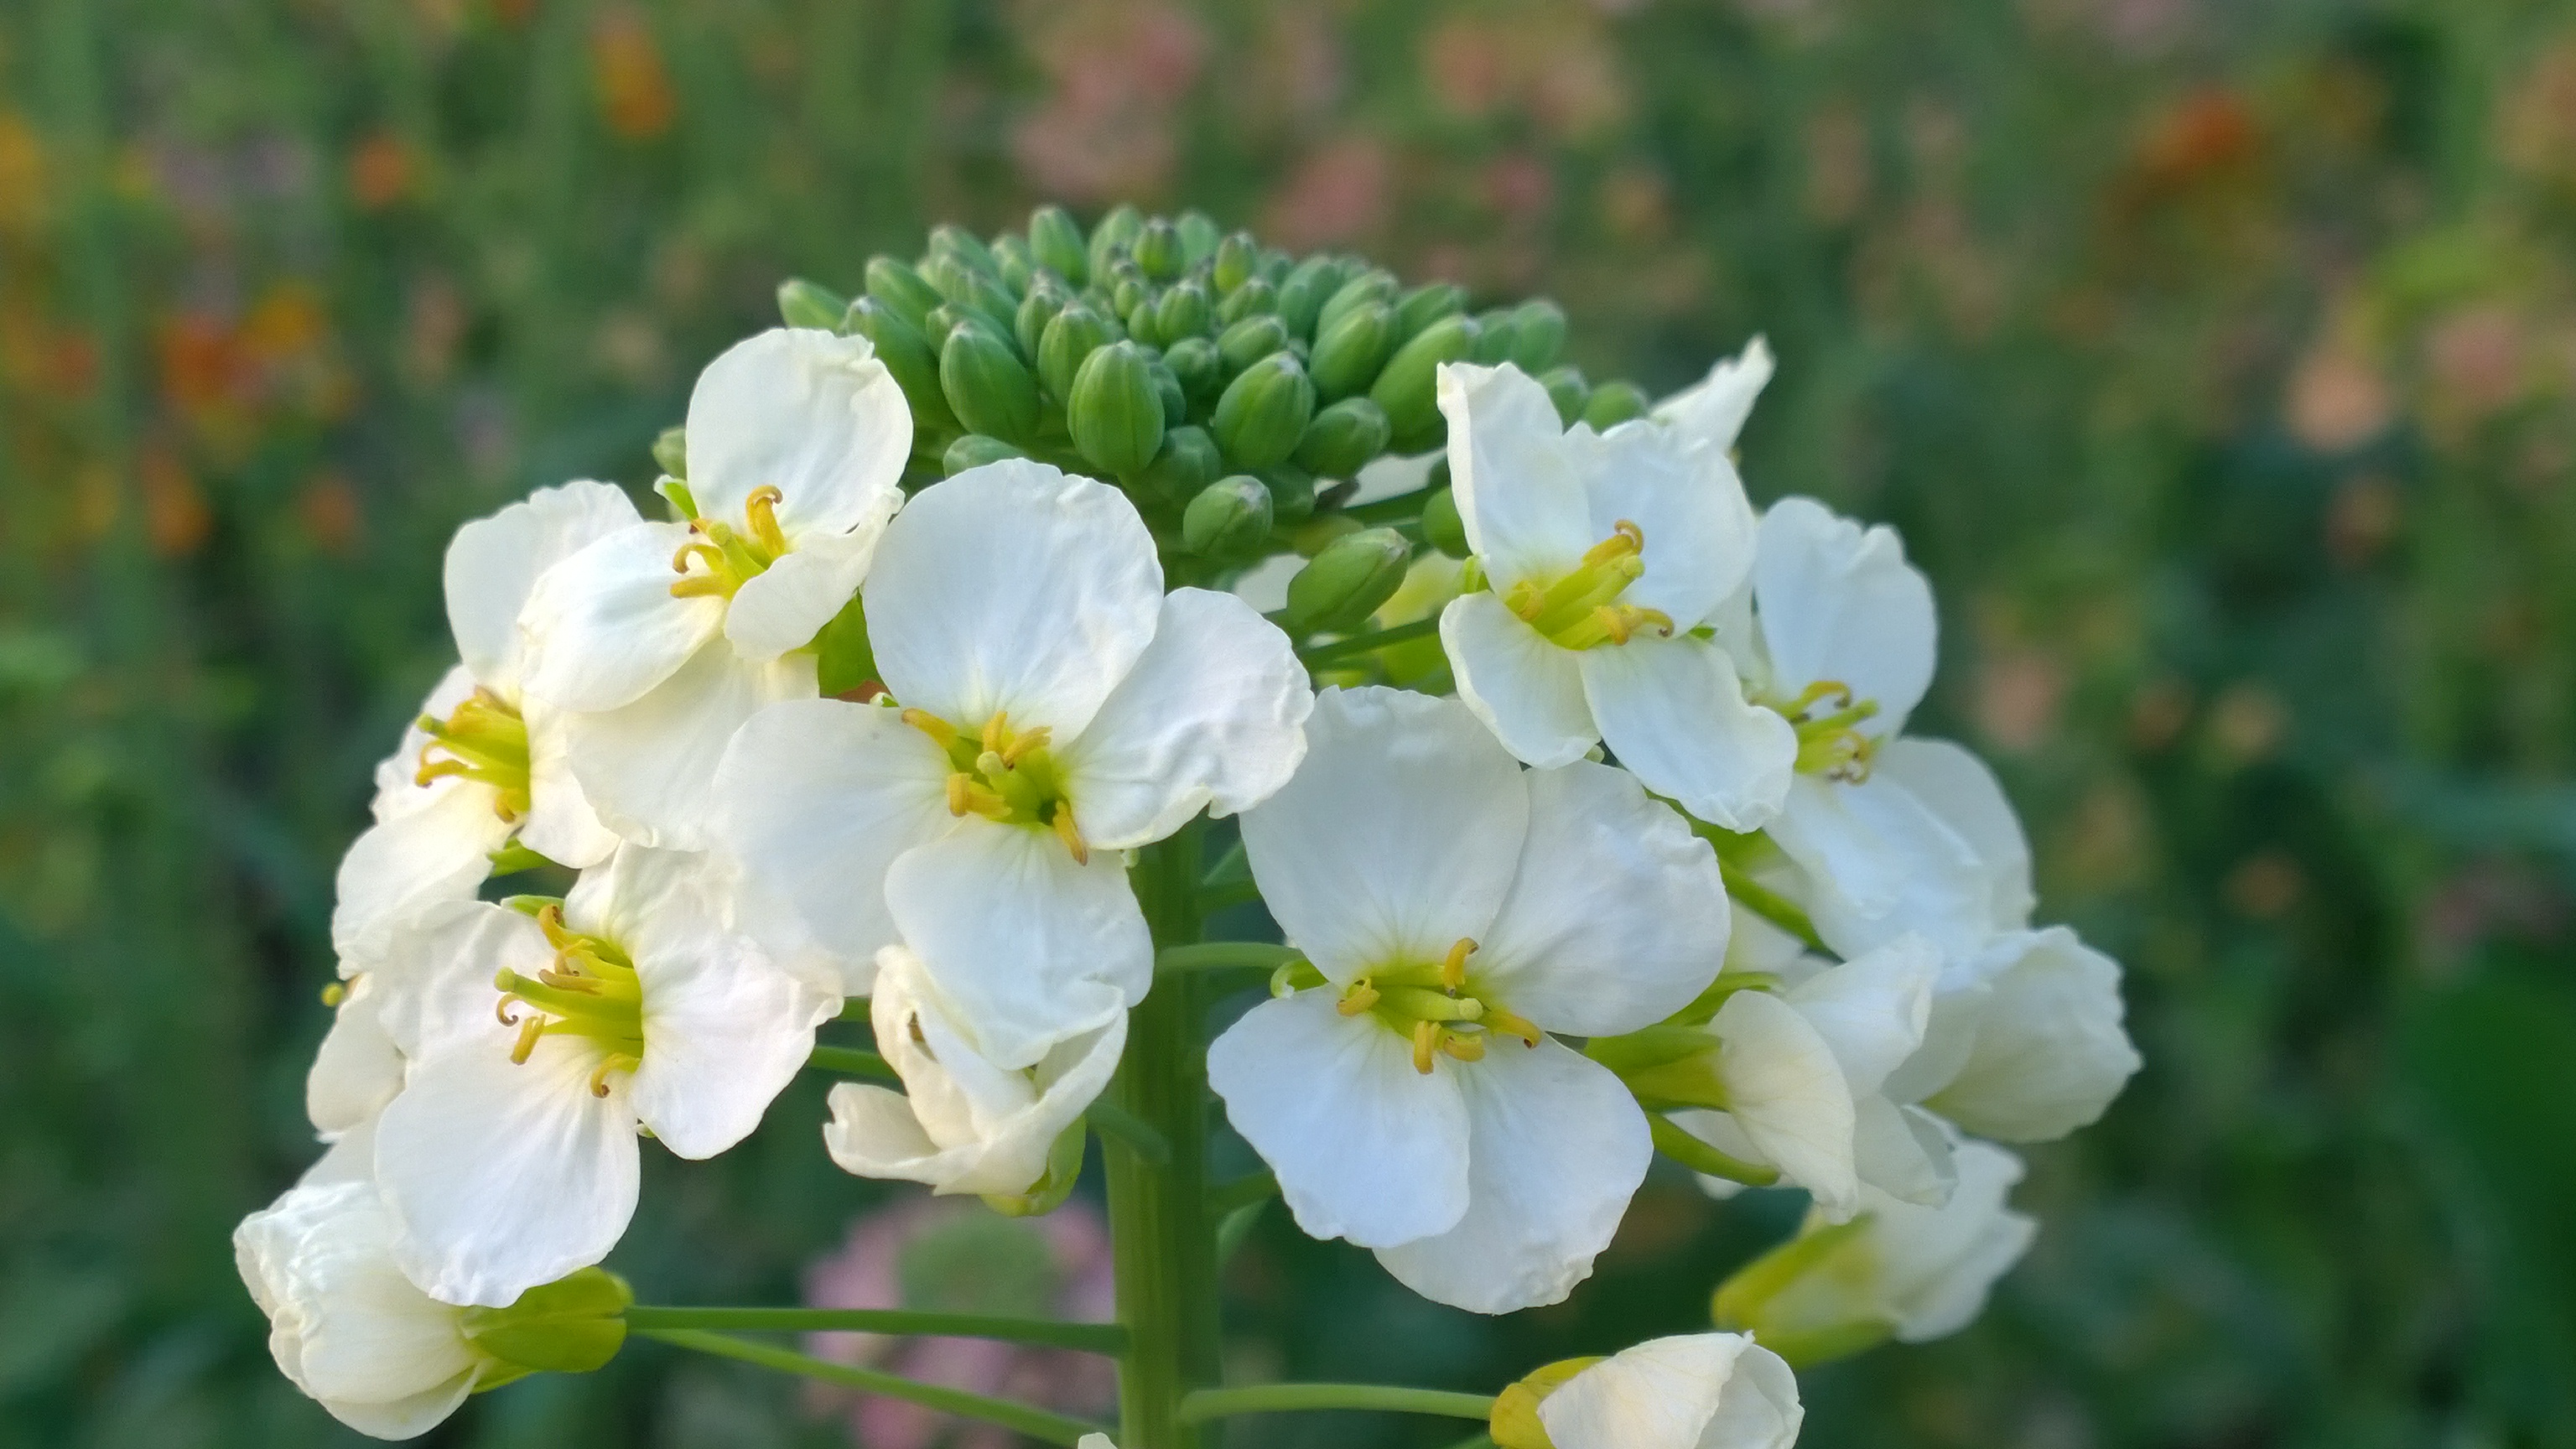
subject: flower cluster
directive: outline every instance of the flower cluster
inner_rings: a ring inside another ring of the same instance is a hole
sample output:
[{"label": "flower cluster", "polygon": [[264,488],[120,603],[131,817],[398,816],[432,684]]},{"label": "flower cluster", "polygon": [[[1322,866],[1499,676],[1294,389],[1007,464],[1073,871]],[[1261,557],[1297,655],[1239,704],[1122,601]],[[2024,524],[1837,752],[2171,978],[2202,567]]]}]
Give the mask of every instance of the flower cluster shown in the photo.
[{"label": "flower cluster", "polygon": [[[1554,365],[1564,321],[1544,302],[1469,315],[1460,291],[1121,211],[1087,236],[1052,208],[993,245],[944,227],[919,267],[879,257],[855,303],[791,282],[787,321],[715,358],[661,446],[663,520],[596,481],[547,488],[457,532],[444,577],[459,660],[379,773],[374,820],[339,872],[337,1015],[309,1081],[323,1161],[237,1236],[282,1369],[349,1424],[386,1437],[420,1432],[472,1392],[536,1370],[595,1368],[624,1336],[626,1292],[601,1269],[636,1207],[641,1137],[695,1159],[741,1142],[799,1069],[841,1069],[823,1141],[843,1169],[1042,1214],[1076,1188],[1089,1129],[1196,1202],[1195,1108],[1155,1121],[1149,1071],[1211,1088],[1305,1233],[1362,1246],[1419,1295],[1484,1314],[1558,1303],[1587,1277],[1659,1152],[1723,1194],[1780,1183],[1811,1195],[1808,1226],[1718,1289],[1716,1331],[1537,1371],[1492,1404],[1504,1445],[1786,1446],[1801,1416],[1789,1365],[1962,1327],[2032,1232],[2003,1202],[2025,1144],[2092,1122],[2134,1070],[2113,963],[2060,927],[2034,928],[2030,853],[1996,779],[1961,747],[1904,733],[1934,671],[1933,594],[1894,536],[1793,497],[1756,512],[1732,446],[1772,367],[1760,341],[1663,405]],[[1269,980],[1210,1042],[1193,1013],[1138,1014],[1148,996],[1251,964]],[[1159,1434],[1135,1387],[1168,1380],[1152,1294],[1122,1272],[1132,1440]],[[1140,888],[1177,860],[1185,894],[1262,902],[1281,944],[1201,942],[1205,911]],[[541,866],[568,886],[489,900],[488,877]],[[1182,1232],[1189,1213],[1126,1214],[1113,1185],[1113,1234]],[[1269,557],[1300,559],[1273,609],[1253,603]],[[841,1018],[866,1020],[876,1050],[821,1043]],[[1208,1241],[1118,1249],[1200,1260]]]}]

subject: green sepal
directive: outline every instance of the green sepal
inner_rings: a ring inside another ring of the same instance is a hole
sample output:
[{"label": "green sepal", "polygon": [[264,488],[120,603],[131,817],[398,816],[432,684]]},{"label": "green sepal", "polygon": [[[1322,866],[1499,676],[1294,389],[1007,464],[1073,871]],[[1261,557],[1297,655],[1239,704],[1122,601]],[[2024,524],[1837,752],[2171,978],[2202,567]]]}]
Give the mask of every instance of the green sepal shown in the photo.
[{"label": "green sepal", "polygon": [[1248,231],[1237,231],[1223,238],[1214,252],[1211,279],[1220,294],[1230,298],[1249,282],[1256,280],[1260,259],[1258,242]]},{"label": "green sepal", "polygon": [[1166,347],[1185,339],[1202,336],[1209,332],[1214,313],[1213,303],[1205,287],[1196,280],[1182,280],[1164,291],[1157,304],[1156,327]]},{"label": "green sepal", "polygon": [[1163,409],[1166,428],[1181,426],[1189,415],[1188,394],[1166,360],[1159,356],[1152,359],[1149,365],[1151,380]]},{"label": "green sepal", "polygon": [[1108,272],[1112,259],[1125,254],[1145,223],[1142,215],[1134,206],[1122,203],[1106,215],[1094,228],[1088,243],[1088,261],[1092,279],[1099,280]]},{"label": "green sepal", "polygon": [[1231,377],[1284,347],[1290,338],[1286,324],[1274,315],[1257,314],[1244,317],[1228,325],[1215,342],[1227,376]]},{"label": "green sepal", "polygon": [[1178,382],[1185,397],[1193,401],[1206,397],[1215,392],[1223,375],[1223,364],[1215,341],[1205,336],[1187,336],[1164,349],[1163,365]]},{"label": "green sepal", "polygon": [[1135,491],[1145,499],[1173,509],[1184,508],[1224,471],[1221,453],[1203,428],[1191,424],[1167,428],[1160,446],[1153,459],[1133,481]]},{"label": "green sepal", "polygon": [[1292,636],[1300,637],[1317,632],[1343,632],[1366,620],[1401,585],[1411,558],[1411,545],[1392,528],[1376,528],[1346,535],[1330,542],[1289,581],[1283,624]]},{"label": "green sepal", "polygon": [[788,327],[836,331],[848,304],[847,299],[818,284],[802,278],[792,278],[781,283],[777,290],[777,300],[782,320]]},{"label": "green sepal", "polygon": [[1178,277],[1186,263],[1182,241],[1174,224],[1165,218],[1155,217],[1146,222],[1130,246],[1131,253],[1149,280],[1157,282],[1168,282]]},{"label": "green sepal", "polygon": [[998,260],[983,242],[969,230],[952,223],[942,223],[932,228],[928,236],[928,251],[932,258],[950,257],[990,278],[998,280],[1000,274]]},{"label": "green sepal", "polygon": [[990,248],[995,264],[996,274],[1005,289],[1015,294],[1024,295],[1037,276],[1038,268],[1026,241],[1018,235],[1007,233],[995,239]]},{"label": "green sepal", "polygon": [[1397,335],[1408,340],[1436,322],[1463,311],[1466,297],[1464,289],[1450,282],[1432,282],[1404,294],[1396,308]]},{"label": "green sepal", "polygon": [[1069,295],[1052,282],[1041,281],[1027,290],[1013,318],[1013,335],[1024,358],[1034,361],[1039,357],[1045,329],[1070,301]]},{"label": "green sepal", "polygon": [[[1855,1324],[1832,1325],[1822,1329],[1785,1329],[1778,1324],[1765,1328],[1762,1321],[1774,1300],[1812,1273],[1826,1268],[1829,1259],[1860,1241],[1874,1219],[1865,1212],[1846,1222],[1805,1230],[1740,1267],[1712,1293],[1710,1311],[1713,1325],[1731,1331],[1751,1331],[1768,1347],[1775,1337],[1793,1339],[1818,1334],[1843,1334]],[[1875,1316],[1854,1320],[1856,1324],[1879,1322]]]},{"label": "green sepal", "polygon": [[1087,1126],[1079,1119],[1061,1133],[1050,1146],[1047,1171],[1022,1194],[983,1194],[981,1200],[994,1211],[1012,1219],[1049,1214],[1065,1202],[1079,1177],[1087,1142]]},{"label": "green sepal", "polygon": [[1512,323],[1513,347],[1509,359],[1525,372],[1537,377],[1554,366],[1562,351],[1567,333],[1567,319],[1563,309],[1550,299],[1536,298],[1525,302],[1515,310]]},{"label": "green sepal", "polygon": [[1019,303],[995,277],[966,263],[954,254],[933,257],[922,273],[948,303],[963,311],[972,312],[993,325],[998,334],[1008,339],[1012,334]]},{"label": "green sepal", "polygon": [[948,477],[993,462],[1030,456],[1026,450],[1005,440],[978,433],[968,433],[961,435],[949,444],[942,454],[942,467]]},{"label": "green sepal", "polygon": [[1292,528],[1306,521],[1316,511],[1318,500],[1315,475],[1291,463],[1281,463],[1260,471],[1259,476],[1271,494],[1275,527]]},{"label": "green sepal", "polygon": [[626,1326],[621,1315],[634,1303],[633,1293],[623,1279],[599,1267],[589,1267],[525,1292],[507,1308],[472,1307],[461,1311],[459,1331],[476,1349],[510,1367],[526,1371],[578,1373],[598,1370],[614,1358],[625,1340]]},{"label": "green sepal", "polygon": [[956,420],[944,394],[939,375],[939,359],[919,329],[894,306],[873,294],[854,300],[844,315],[843,330],[869,339],[879,361],[883,363],[905,395],[920,430],[934,432],[952,431]]},{"label": "green sepal", "polygon": [[1269,536],[1273,522],[1272,498],[1265,484],[1248,475],[1234,475],[1208,485],[1187,503],[1183,519],[1183,544],[1192,554],[1212,558],[1249,557]]},{"label": "green sepal", "polygon": [[532,869],[555,866],[557,862],[514,838],[503,846],[486,854],[494,877],[508,875]]},{"label": "green sepal", "polygon": [[1510,360],[1519,334],[1514,312],[1507,309],[1493,309],[1476,315],[1479,326],[1476,346],[1470,360],[1479,365],[1496,366]]},{"label": "green sepal", "polygon": [[1652,403],[1636,384],[1623,380],[1613,380],[1594,388],[1584,407],[1580,420],[1603,432],[1618,424],[1647,416]]},{"label": "green sepal", "polygon": [[845,696],[877,682],[878,674],[860,597],[854,594],[816,634],[812,646],[816,654],[818,692],[825,697]]},{"label": "green sepal", "polygon": [[1696,1173],[1751,1186],[1769,1186],[1778,1182],[1780,1174],[1776,1168],[1745,1162],[1708,1145],[1671,1122],[1659,1112],[1648,1112],[1652,1144],[1656,1151]]},{"label": "green sepal", "polygon": [[1329,257],[1316,255],[1296,264],[1276,287],[1276,311],[1292,336],[1311,336],[1321,308],[1338,284],[1335,265]]},{"label": "green sepal", "polygon": [[1328,334],[1340,319],[1356,308],[1375,303],[1393,304],[1400,292],[1401,282],[1390,272],[1380,269],[1370,269],[1348,279],[1324,302],[1315,319],[1314,335],[1319,339]]},{"label": "green sepal", "polygon": [[1183,267],[1193,267],[1214,257],[1225,236],[1214,220],[1203,212],[1193,209],[1184,212],[1174,223],[1181,245]]},{"label": "green sepal", "polygon": [[1069,400],[1078,370],[1096,350],[1120,339],[1120,330],[1091,305],[1078,302],[1064,308],[1049,323],[1042,336],[1037,359],[1040,376],[1048,394],[1062,403]]},{"label": "green sepal", "polygon": [[1551,370],[1537,379],[1547,391],[1563,425],[1569,428],[1582,417],[1590,392],[1588,381],[1578,367],[1568,365]]},{"label": "green sepal", "polygon": [[658,467],[673,480],[686,482],[686,454],[685,427],[673,426],[664,429],[657,435],[651,448],[651,455]]},{"label": "green sepal", "polygon": [[1124,478],[1146,468],[1161,447],[1166,427],[1165,407],[1156,387],[1154,368],[1142,346],[1132,340],[1095,349],[1073,377],[1067,411],[1071,439],[1085,460],[1110,478]]},{"label": "green sepal", "polygon": [[1361,467],[1383,452],[1393,432],[1384,411],[1367,397],[1347,397],[1319,410],[1307,425],[1292,456],[1294,463],[1321,477],[1344,479],[1353,477]]},{"label": "green sepal", "polygon": [[1219,323],[1224,326],[1230,326],[1248,317],[1270,314],[1275,310],[1277,295],[1275,287],[1264,278],[1255,275],[1224,295],[1218,309]]}]

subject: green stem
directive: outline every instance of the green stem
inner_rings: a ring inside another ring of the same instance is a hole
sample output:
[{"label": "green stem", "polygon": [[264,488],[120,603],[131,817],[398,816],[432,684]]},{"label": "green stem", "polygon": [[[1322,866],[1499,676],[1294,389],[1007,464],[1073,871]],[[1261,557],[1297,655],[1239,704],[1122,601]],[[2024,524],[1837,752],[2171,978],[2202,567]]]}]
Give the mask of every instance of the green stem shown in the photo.
[{"label": "green stem", "polygon": [[[1202,977],[1193,971],[1158,978],[1147,998],[1131,1013],[1125,1056],[1106,1099],[1155,1130],[1170,1147],[1168,1161],[1159,1161],[1114,1137],[1103,1142],[1119,1318],[1132,1336],[1122,1363],[1120,1449],[1200,1449],[1208,1440],[1178,1414],[1185,1393],[1218,1382],[1217,1243],[1205,1185],[1208,1100],[1201,1026],[1205,1004]],[[1197,825],[1141,852],[1130,876],[1158,948],[1195,944],[1199,935]]]},{"label": "green stem", "polygon": [[870,999],[866,997],[853,997],[845,999],[845,1004],[837,1018],[838,1021],[864,1024],[870,1023],[871,1018],[871,1006]]},{"label": "green stem", "polygon": [[1195,1422],[1237,1414],[1326,1409],[1376,1410],[1481,1420],[1489,1418],[1495,1401],[1492,1396],[1387,1385],[1321,1384],[1278,1384],[1226,1389],[1204,1389],[1189,1394],[1181,1404],[1180,1419]]},{"label": "green stem", "polygon": [[625,1320],[632,1331],[706,1330],[728,1332],[788,1332],[847,1331],[986,1339],[1112,1355],[1125,1351],[1128,1334],[1116,1324],[1066,1322],[983,1314],[907,1310],[770,1307],[692,1307],[637,1305],[626,1309]]},{"label": "green stem", "polygon": [[1171,1144],[1159,1131],[1124,1108],[1104,1097],[1094,1101],[1085,1113],[1088,1124],[1106,1139],[1117,1139],[1125,1146],[1157,1164],[1169,1163],[1171,1155]]},{"label": "green stem", "polygon": [[1210,1195],[1211,1210],[1222,1218],[1243,1206],[1264,1201],[1280,1191],[1276,1174],[1267,1168],[1232,1180],[1212,1189]]},{"label": "green stem", "polygon": [[1350,655],[1360,654],[1425,636],[1435,632],[1439,625],[1438,615],[1365,634],[1349,636],[1298,650],[1299,660],[1310,668]]},{"label": "green stem", "polygon": [[1756,1187],[1772,1186],[1779,1181],[1781,1174],[1777,1168],[1742,1160],[1725,1153],[1694,1136],[1659,1113],[1648,1112],[1652,1143],[1656,1151],[1697,1173]]},{"label": "green stem", "polygon": [[1000,1425],[1039,1440],[1073,1449],[1084,1435],[1101,1432],[1099,1426],[1037,1408],[949,1387],[922,1383],[872,1369],[836,1363],[768,1345],[749,1342],[720,1334],[686,1329],[636,1329],[639,1335],[688,1349],[853,1388]]},{"label": "green stem", "polygon": [[900,1076],[886,1059],[875,1051],[859,1048],[819,1045],[812,1050],[806,1065],[810,1069],[899,1083]]},{"label": "green stem", "polygon": [[1342,510],[1351,518],[1370,525],[1389,524],[1418,520],[1427,502],[1436,490],[1424,488],[1346,508]]},{"label": "green stem", "polygon": [[1828,948],[1805,911],[1781,894],[1755,881],[1747,874],[1721,860],[1722,877],[1728,893],[1756,915],[1796,937],[1811,950],[1824,953]]},{"label": "green stem", "polygon": [[1157,954],[1156,973],[1228,969],[1257,969],[1269,971],[1303,958],[1302,953],[1291,947],[1270,943],[1228,941],[1203,943],[1166,948]]}]

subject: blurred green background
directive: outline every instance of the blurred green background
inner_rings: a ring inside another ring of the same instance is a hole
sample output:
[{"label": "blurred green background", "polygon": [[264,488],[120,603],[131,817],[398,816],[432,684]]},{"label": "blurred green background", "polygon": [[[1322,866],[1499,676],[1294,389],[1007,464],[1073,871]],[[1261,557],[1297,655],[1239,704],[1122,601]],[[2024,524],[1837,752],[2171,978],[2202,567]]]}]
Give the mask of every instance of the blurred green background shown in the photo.
[{"label": "blurred green background", "polygon": [[[916,252],[929,221],[1011,225],[1036,201],[1194,205],[1286,246],[1357,245],[1407,273],[1564,301],[1587,369],[1673,387],[1760,330],[1784,362],[1743,443],[1757,497],[1800,490],[1899,525],[1941,591],[1944,671],[1924,721],[1995,758],[2037,840],[2044,907],[2122,958],[2146,1069],[2099,1128],[2032,1154],[2041,1243],[1973,1332],[1811,1375],[1809,1445],[2049,1449],[2576,1445],[2576,985],[2568,968],[2576,809],[2576,5],[2505,0],[1599,0],[1238,0],[10,0],[0,14],[0,1445],[301,1445],[350,1440],[273,1373],[224,1238],[309,1159],[299,1078],[321,1029],[331,866],[361,821],[369,768],[448,657],[435,578],[448,531],[534,486],[586,474],[640,484],[700,362],[765,321],[786,272],[850,289],[869,251]],[[1760,1194],[1724,1215],[1659,1177],[1592,1283],[1565,1307],[1487,1323],[1410,1300],[1357,1252],[1302,1242],[1273,1214],[1231,1273],[1238,1371],[1491,1386],[1541,1360],[1695,1326],[1715,1279],[1795,1214]],[[789,1301],[799,1269],[888,1193],[829,1167],[807,1083],[731,1158],[682,1170],[659,1156],[622,1267],[659,1301]],[[479,1402],[434,1441],[454,1445],[826,1445],[842,1438],[789,1384],[644,1348],[592,1379],[535,1381]],[[1457,1430],[1354,1417],[1244,1421],[1236,1445],[1421,1444]]]}]

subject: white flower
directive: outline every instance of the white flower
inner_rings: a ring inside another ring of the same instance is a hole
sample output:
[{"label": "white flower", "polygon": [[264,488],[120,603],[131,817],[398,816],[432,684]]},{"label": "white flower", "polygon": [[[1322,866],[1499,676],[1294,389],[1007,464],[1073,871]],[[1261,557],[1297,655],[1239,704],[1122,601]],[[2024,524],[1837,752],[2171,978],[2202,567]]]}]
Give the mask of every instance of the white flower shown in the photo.
[{"label": "white flower", "polygon": [[1703,380],[1663,401],[1654,410],[1654,416],[1692,441],[1730,451],[1758,397],[1775,372],[1774,359],[1763,336],[1751,339],[1737,357],[1718,360]]},{"label": "white flower", "polygon": [[342,984],[333,1020],[318,1049],[306,1081],[306,1111],[319,1139],[329,1144],[368,1125],[399,1090],[404,1076],[404,1059],[382,1020],[384,966],[357,974]]},{"label": "white flower", "polygon": [[2013,1143],[2053,1140],[2097,1120],[2143,1062],[2124,1030],[2119,966],[2062,926],[2001,936],[1971,960],[1946,972],[1943,993],[1949,1003],[1946,1035],[1926,1046],[1923,1060],[1908,1064],[1895,1088],[1973,1132]]},{"label": "white flower", "polygon": [[1235,597],[1186,587],[1166,596],[1152,538],[1131,504],[1115,488],[1017,459],[967,471],[923,490],[894,521],[862,597],[876,663],[895,707],[812,700],[772,706],[741,729],[720,766],[712,832],[739,871],[749,919],[778,952],[837,963],[849,990],[863,991],[878,949],[901,939],[919,954],[974,1051],[1001,1068],[1030,1068],[1067,1038],[1098,1029],[1144,995],[1151,982],[1152,945],[1120,852],[1167,837],[1203,809],[1222,815],[1263,800],[1296,770],[1312,696],[1288,639]]},{"label": "white flower", "polygon": [[[1743,1333],[1705,1333],[1649,1340],[1581,1368],[1540,1398],[1534,1413],[1547,1449],[1789,1449],[1795,1442],[1804,1417],[1795,1379],[1787,1363]],[[1537,1449],[1523,1424],[1506,1425],[1499,1411],[1497,1441],[1506,1449]]]},{"label": "white flower", "polygon": [[332,930],[345,975],[360,969],[404,916],[434,901],[471,898],[492,867],[490,855],[515,838],[541,855],[578,868],[597,863],[616,846],[565,767],[562,716],[522,691],[524,663],[516,619],[538,577],[561,560],[639,520],[624,492],[606,483],[582,481],[545,489],[459,529],[447,549],[444,573],[446,609],[461,661],[432,691],[395,753],[377,766],[372,825],[352,845],[340,865]]},{"label": "white flower", "polygon": [[672,495],[694,514],[690,522],[641,522],[592,544],[542,576],[520,618],[529,643],[528,691],[568,712],[570,766],[605,821],[641,845],[695,847],[716,760],[736,726],[764,703],[815,693],[813,658],[801,651],[849,600],[866,572],[887,520],[901,503],[898,480],[911,446],[911,418],[899,388],[864,339],[802,329],[774,329],[738,343],[704,369],[690,399],[686,432],[688,479]]},{"label": "white flower", "polygon": [[836,1164],[857,1175],[924,1182],[940,1193],[1026,1194],[1048,1173],[1051,1150],[1106,1086],[1123,1050],[1127,1018],[1121,1013],[1102,1026],[1059,1043],[1033,1068],[999,1067],[979,1054],[932,986],[920,959],[898,944],[881,951],[870,1015],[879,1051],[903,1079],[905,1091],[850,1081],[833,1087],[825,1143]]},{"label": "white flower", "polygon": [[1626,773],[1585,762],[1524,774],[1459,703],[1375,688],[1324,692],[1317,700],[1306,763],[1284,790],[1243,815],[1244,848],[1271,912],[1326,983],[1257,1005],[1209,1048],[1209,1078],[1237,1128],[1276,1170],[1285,1198],[1305,1232],[1369,1247],[1395,1276],[1426,1298],[1494,1314],[1562,1300],[1610,1238],[1652,1155],[1645,1116],[1615,1075],[1547,1034],[1612,1035],[1655,1023],[1690,1002],[1714,977],[1725,952],[1728,912],[1713,852]]},{"label": "white flower", "polygon": [[1864,1214],[1838,1226],[1814,1212],[1794,1240],[1749,1266],[1718,1293],[1720,1320],[1752,1328],[1795,1360],[1805,1361],[1804,1348],[1830,1344],[1845,1352],[1881,1332],[1911,1344],[1943,1337],[1968,1325],[1981,1312],[1994,1282],[2020,1260],[2036,1233],[2035,1220],[2006,1206],[2007,1192],[2023,1176],[2020,1161],[2005,1149],[1970,1140],[1957,1150],[1958,1188],[1939,1209],[1910,1205],[1865,1189]]},{"label": "white flower", "polygon": [[1699,631],[1717,617],[1753,565],[1754,516],[1723,448],[1689,441],[1667,426],[1640,420],[1597,434],[1584,424],[1564,430],[1544,389],[1510,365],[1492,369],[1454,364],[1441,367],[1438,387],[1459,514],[1491,587],[1448,604],[1440,630],[1463,700],[1517,758],[1541,768],[1567,764],[1602,742],[1650,788],[1710,823],[1738,831],[1758,827],[1778,809],[1798,750],[1794,733],[1781,715],[1747,702],[1728,650]]},{"label": "white flower", "polygon": [[237,1226],[233,1239],[238,1270],[260,1309],[271,1319],[270,1350],[284,1375],[340,1421],[375,1438],[415,1438],[444,1420],[486,1379],[517,1374],[470,1344],[460,1326],[464,1310],[435,1300],[411,1284],[390,1256],[394,1225],[371,1183],[357,1180],[296,1187]]},{"label": "white flower", "polygon": [[382,1007],[387,1030],[410,1063],[403,1087],[377,1118],[375,1168],[379,1185],[401,1228],[395,1254],[415,1282],[443,1301],[494,1306],[603,1258],[623,1231],[636,1203],[639,1124],[682,1158],[707,1158],[741,1140],[811,1053],[816,1026],[838,1011],[839,999],[776,965],[751,941],[731,931],[703,858],[629,845],[579,879],[561,907],[535,918],[504,907],[464,902],[427,912],[395,950],[419,957]]}]

